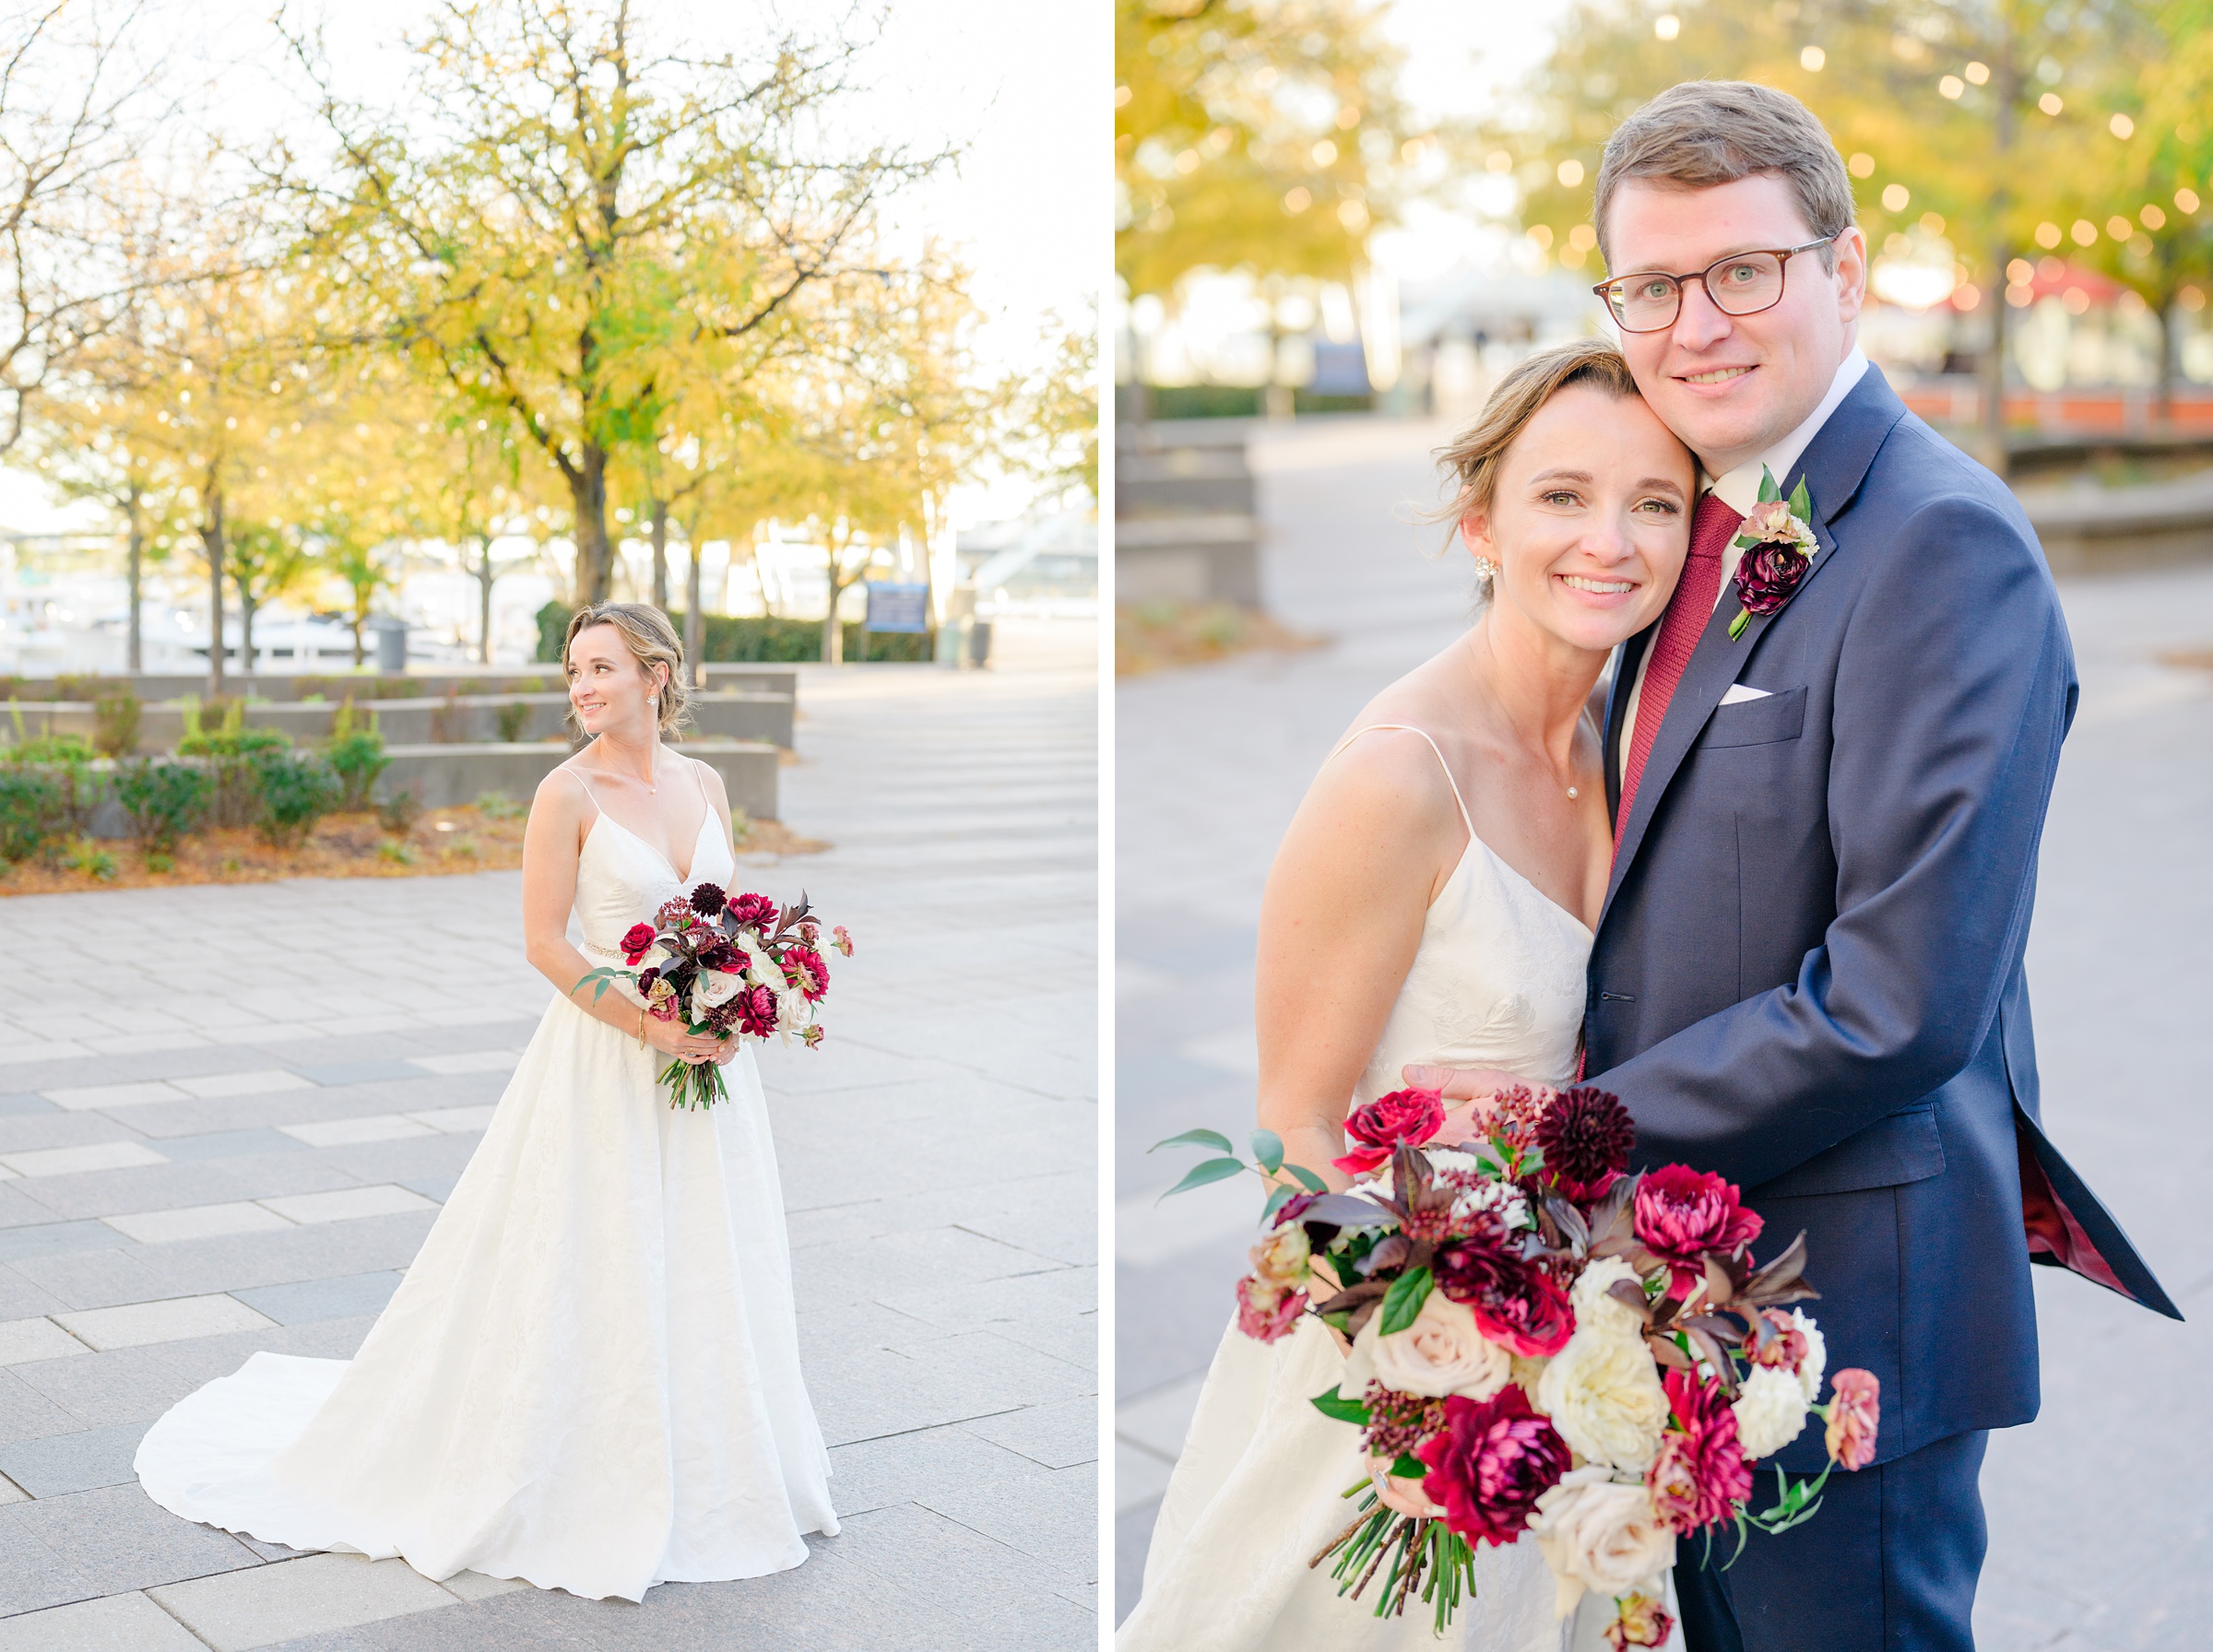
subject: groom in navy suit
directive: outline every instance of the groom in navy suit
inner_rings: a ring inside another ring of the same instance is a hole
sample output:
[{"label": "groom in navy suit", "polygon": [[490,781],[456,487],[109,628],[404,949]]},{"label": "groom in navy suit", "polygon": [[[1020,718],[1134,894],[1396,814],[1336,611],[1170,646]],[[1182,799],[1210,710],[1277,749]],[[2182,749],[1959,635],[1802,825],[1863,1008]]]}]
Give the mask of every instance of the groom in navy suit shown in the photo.
[{"label": "groom in navy suit", "polygon": [[[1661,622],[1627,643],[1615,667],[1604,731],[1616,853],[1588,975],[1587,1081],[1620,1095],[1637,1119],[1640,1163],[1681,1162],[1735,1182],[1765,1221],[1764,1255],[1805,1231],[1829,1367],[1864,1366],[1881,1381],[1880,1449],[1870,1468],[1832,1476],[1818,1516],[1778,1538],[1756,1533],[1730,1568],[1734,1539],[1682,1546],[1675,1579],[1692,1652],[1966,1652],[1985,1531],[1977,1480],[1989,1430],[2031,1421],[2040,1402],[2030,1261],[2068,1267],[2160,1314],[2181,1316],[2117,1225],[2043,1134],[2023,962],[2042,820],[2078,689],[2059,602],[2032,530],[2006,488],[1911,415],[1854,343],[1867,266],[1844,166],[1818,122],[1792,97],[1753,84],[1698,82],[1673,88],[1632,115],[1611,138],[1596,183],[1595,224],[1612,279],[1602,287],[1645,399],[1698,456],[1707,476],[1681,584]],[[1739,583],[1738,524],[1757,500],[1764,467],[1787,499],[1803,480],[1816,550],[1798,580]],[[1818,1419],[1773,1461],[1797,1474],[1824,1463]],[[1449,1094],[1489,1088],[1460,1074]]]}]

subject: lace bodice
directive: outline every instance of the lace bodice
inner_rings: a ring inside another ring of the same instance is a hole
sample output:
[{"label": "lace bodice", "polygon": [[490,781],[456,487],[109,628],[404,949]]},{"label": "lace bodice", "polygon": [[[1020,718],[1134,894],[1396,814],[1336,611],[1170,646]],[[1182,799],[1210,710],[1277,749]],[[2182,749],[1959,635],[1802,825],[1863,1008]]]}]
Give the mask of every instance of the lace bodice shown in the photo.
[{"label": "lace bodice", "polygon": [[[1466,1068],[1494,1068],[1552,1085],[1569,1081],[1576,1069],[1586,994],[1586,973],[1592,935],[1584,926],[1497,856],[1476,833],[1449,767],[1445,774],[1470,835],[1462,858],[1428,908],[1416,954],[1353,1099],[1356,1106],[1402,1086],[1402,1067],[1416,1062]],[[1374,725],[1419,734],[1444,761],[1430,736],[1408,725]],[[1335,749],[1370,731],[1363,727]]]}]

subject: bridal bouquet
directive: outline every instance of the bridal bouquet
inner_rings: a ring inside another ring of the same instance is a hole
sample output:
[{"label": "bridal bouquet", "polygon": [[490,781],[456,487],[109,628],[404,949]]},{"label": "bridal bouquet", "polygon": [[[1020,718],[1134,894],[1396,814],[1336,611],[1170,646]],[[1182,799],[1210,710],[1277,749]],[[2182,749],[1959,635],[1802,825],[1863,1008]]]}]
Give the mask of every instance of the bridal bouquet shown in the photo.
[{"label": "bridal bouquet", "polygon": [[[1818,1295],[1803,1279],[1804,1234],[1763,1268],[1749,1254],[1762,1224],[1728,1182],[1676,1165],[1627,1174],[1634,1127],[1615,1096],[1581,1086],[1550,1095],[1518,1088],[1499,1096],[1482,1141],[1456,1149],[1429,1145],[1445,1122],[1437,1092],[1402,1090],[1355,1111],[1345,1127],[1355,1147],[1334,1165],[1356,1179],[1349,1192],[1333,1195],[1312,1171],[1284,1164],[1280,1138],[1254,1133],[1255,1167],[1276,1186],[1237,1298],[1239,1328],[1264,1343],[1284,1337],[1310,1312],[1349,1344],[1345,1379],[1312,1403],[1360,1431],[1371,1474],[1343,1493],[1358,1512],[1309,1564],[1333,1560],[1341,1592],[1356,1598],[1380,1575],[1375,1615],[1400,1615],[1417,1594],[1443,1633],[1473,1575],[1473,1545],[1534,1541],[1556,1578],[1563,1619],[1589,1589],[1615,1599],[1612,1646],[1659,1646],[1672,1627],[1662,1589],[1679,1539],[1734,1528],[1740,1551],[1749,1526],[1780,1532],[1812,1516],[1830,1468],[1859,1469],[1873,1458],[1878,1413],[1877,1379],[1863,1370],[1835,1372],[1827,1406],[1817,1404],[1827,1355],[1818,1326],[1793,1304]],[[1753,1464],[1797,1438],[1810,1412],[1823,1416],[1830,1464],[1811,1482],[1778,1477],[1778,1501],[1752,1514]],[[1224,1155],[1194,1166],[1176,1192],[1249,1169],[1221,1135],[1193,1130],[1162,1144],[1210,1145]],[[1382,1501],[1384,1487],[1425,1514],[1404,1515]]]},{"label": "bridal bouquet", "polygon": [[[651,922],[633,925],[621,940],[626,968],[604,966],[590,971],[576,983],[596,982],[595,1002],[617,978],[633,983],[654,1018],[667,1021],[682,1018],[692,1034],[799,1037],[811,1049],[823,1039],[815,1009],[830,984],[820,929],[805,897],[788,908],[755,892],[730,896],[716,884],[703,882],[660,907]],[[658,1080],[672,1087],[671,1106],[706,1107],[728,1095],[719,1065],[689,1063],[679,1058],[663,1069]],[[850,958],[853,945],[844,926],[834,926],[828,945]]]}]

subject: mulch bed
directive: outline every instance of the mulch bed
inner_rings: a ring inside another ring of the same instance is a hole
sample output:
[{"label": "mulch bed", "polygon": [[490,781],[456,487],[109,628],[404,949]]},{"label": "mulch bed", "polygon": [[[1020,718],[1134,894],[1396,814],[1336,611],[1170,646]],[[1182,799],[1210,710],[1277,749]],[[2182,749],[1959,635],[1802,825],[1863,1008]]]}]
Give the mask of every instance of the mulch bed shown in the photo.
[{"label": "mulch bed", "polygon": [[1217,661],[1237,654],[1264,649],[1293,651],[1324,646],[1324,640],[1294,631],[1263,613],[1226,603],[1194,604],[1159,602],[1118,606],[1116,617],[1116,675],[1133,676]]},{"label": "mulch bed", "polygon": [[[405,835],[385,831],[375,812],[336,813],[321,820],[309,840],[296,850],[276,850],[252,829],[221,829],[195,833],[180,843],[172,870],[151,871],[136,843],[95,840],[89,849],[107,857],[112,875],[70,863],[84,845],[65,845],[59,859],[0,865],[0,896],[81,891],[108,889],[262,882],[302,878],[396,878],[519,868],[527,817],[491,818],[474,806],[426,810]],[[824,841],[800,836],[775,821],[753,821],[737,852],[743,861],[819,853],[832,846]]]}]

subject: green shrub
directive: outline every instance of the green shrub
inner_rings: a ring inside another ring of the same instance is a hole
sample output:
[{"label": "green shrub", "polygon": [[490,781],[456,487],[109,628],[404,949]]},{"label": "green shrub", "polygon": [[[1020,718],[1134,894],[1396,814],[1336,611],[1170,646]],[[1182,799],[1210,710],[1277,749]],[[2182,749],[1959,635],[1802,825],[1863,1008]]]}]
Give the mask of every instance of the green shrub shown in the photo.
[{"label": "green shrub", "polygon": [[377,853],[380,858],[405,866],[414,866],[417,857],[413,850],[407,843],[396,840],[388,840],[379,844]]},{"label": "green shrub", "polygon": [[0,769],[0,858],[11,863],[28,860],[48,845],[67,825],[69,817],[67,799],[62,786],[51,774],[37,769],[12,766]]},{"label": "green shrub", "polygon": [[141,723],[142,701],[126,687],[105,691],[95,702],[95,727],[94,745],[102,755],[120,760],[136,751]]},{"label": "green shrub", "polygon": [[347,699],[334,715],[332,733],[325,749],[325,756],[343,785],[341,808],[350,810],[367,808],[374,784],[390,761],[373,711],[365,728],[357,723],[352,700]]},{"label": "green shrub", "polygon": [[219,726],[207,728],[205,710],[198,702],[188,699],[183,703],[185,731],[177,747],[178,755],[208,759],[215,778],[211,819],[216,827],[233,827],[257,824],[259,817],[255,765],[261,760],[289,750],[290,741],[278,730],[243,726],[244,702],[235,700],[224,702]]},{"label": "green shrub", "polygon": [[496,820],[520,818],[527,814],[527,806],[515,800],[499,791],[489,791],[478,796],[475,806],[483,818]]},{"label": "green shrub", "polygon": [[495,713],[500,741],[510,743],[521,741],[532,719],[534,708],[527,702],[519,701],[499,708]]},{"label": "green shrub", "polygon": [[64,732],[18,741],[4,749],[6,761],[17,766],[48,766],[77,767],[88,765],[95,760],[97,752],[80,735]]},{"label": "green shrub", "polygon": [[393,792],[378,808],[380,821],[385,831],[403,836],[410,832],[423,809],[420,790],[412,786]]},{"label": "green shrub", "polygon": [[319,754],[264,750],[254,757],[251,764],[259,805],[254,825],[273,848],[296,848],[311,834],[317,821],[339,804],[345,785],[328,760]]},{"label": "green shrub", "polygon": [[150,759],[119,768],[115,781],[115,796],[132,822],[136,838],[148,856],[172,855],[181,838],[200,827],[213,800],[216,782],[208,768],[198,764],[168,760]]},{"label": "green shrub", "polygon": [[101,848],[94,839],[87,835],[78,837],[63,855],[63,861],[67,867],[100,880],[112,880],[117,876],[117,867],[113,856]]},{"label": "green shrub", "polygon": [[[822,629],[821,620],[704,614],[700,657],[707,663],[803,663],[821,659]],[[870,661],[927,662],[933,657],[934,641],[926,633],[869,633],[867,658]],[[553,601],[538,611],[539,643],[538,659],[556,662],[573,608]],[[860,660],[862,628],[857,621],[844,625],[844,656],[851,662]],[[679,611],[669,615],[680,638],[685,617]]]}]

